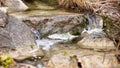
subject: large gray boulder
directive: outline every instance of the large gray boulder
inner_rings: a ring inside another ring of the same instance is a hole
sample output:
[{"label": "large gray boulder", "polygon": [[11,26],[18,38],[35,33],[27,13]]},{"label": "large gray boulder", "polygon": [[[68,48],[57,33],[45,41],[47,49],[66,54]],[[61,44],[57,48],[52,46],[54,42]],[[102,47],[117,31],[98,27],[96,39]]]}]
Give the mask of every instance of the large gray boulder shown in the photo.
[{"label": "large gray boulder", "polygon": [[15,44],[13,45],[18,46],[20,47],[24,45],[27,46],[31,45],[35,45],[34,38],[31,31],[29,27],[22,22],[16,18],[11,16],[9,16],[8,21],[8,25],[7,23],[6,29],[10,34],[12,38],[12,40],[13,40]]},{"label": "large gray boulder", "polygon": [[[14,58],[18,60],[20,60],[31,57],[34,55],[41,56],[43,55],[43,53],[41,49],[39,49],[38,48],[36,45],[35,40],[32,33],[30,28],[20,20],[19,20],[16,18],[12,16],[8,16],[7,18],[7,23],[5,27],[0,27],[0,52],[6,53],[13,57]],[[38,49],[37,51],[32,51],[36,49],[37,49]],[[2,20],[5,22],[6,22],[6,21]]]},{"label": "large gray boulder", "polygon": [[8,46],[9,48],[9,44],[11,48],[15,48],[11,45],[12,43],[11,39],[10,41],[10,36],[8,32],[4,29],[8,21],[8,19],[7,21],[8,15],[6,13],[2,12],[1,8],[0,11],[0,47],[4,47]]},{"label": "large gray boulder", "polygon": [[15,47],[13,44],[12,38],[10,37],[9,32],[2,28],[0,28],[0,48],[4,48],[5,47],[12,49],[16,48]]}]

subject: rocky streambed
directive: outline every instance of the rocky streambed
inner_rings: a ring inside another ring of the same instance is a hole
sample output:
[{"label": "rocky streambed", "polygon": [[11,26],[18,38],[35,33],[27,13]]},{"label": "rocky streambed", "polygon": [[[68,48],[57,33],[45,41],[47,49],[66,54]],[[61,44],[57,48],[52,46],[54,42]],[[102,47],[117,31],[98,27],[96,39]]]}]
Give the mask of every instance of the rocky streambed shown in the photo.
[{"label": "rocky streambed", "polygon": [[[70,12],[61,9],[56,9],[43,3],[39,5],[37,4],[39,3],[34,2],[34,6],[32,6],[30,10],[26,10],[25,9],[27,9],[26,5],[23,5],[23,4],[25,4],[18,0],[17,3],[23,3],[18,5],[19,6],[17,7],[22,7],[20,5],[24,6],[24,9],[20,8],[14,8],[15,6],[9,4],[8,0],[5,4],[8,2],[8,4],[7,5],[12,7],[14,7],[7,11],[9,12],[5,12],[2,10],[0,10],[0,65],[8,65],[5,63],[9,63],[11,60],[12,66],[11,63],[8,68],[105,68],[103,67],[110,68],[116,68],[120,67],[118,63],[118,61],[115,55],[116,55],[115,46],[114,41],[109,38],[108,34],[106,34],[103,30],[104,19],[102,19],[102,17],[98,15],[86,15],[78,13]],[[35,6],[35,5],[39,6],[36,9],[32,10]],[[4,59],[5,55],[11,56]],[[31,3],[26,3],[29,5],[31,6]],[[11,4],[14,1],[10,0]],[[18,11],[20,10],[24,10],[24,11]],[[16,9],[20,9],[16,11]],[[27,2],[27,0],[24,1]],[[10,60],[9,62],[7,61]]]}]

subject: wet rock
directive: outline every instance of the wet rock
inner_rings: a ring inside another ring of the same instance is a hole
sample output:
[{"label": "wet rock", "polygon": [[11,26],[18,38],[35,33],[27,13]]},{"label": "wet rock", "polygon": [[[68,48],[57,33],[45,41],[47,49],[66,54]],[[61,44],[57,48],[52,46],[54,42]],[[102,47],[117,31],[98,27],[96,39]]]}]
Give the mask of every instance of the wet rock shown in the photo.
[{"label": "wet rock", "polygon": [[[65,33],[70,31],[73,30],[73,29],[78,27],[78,32],[81,32],[82,27],[79,26],[81,23],[83,19],[83,16],[80,14],[73,14],[75,13],[71,14],[73,13],[69,14],[63,14],[65,13],[58,14],[60,13],[56,14],[50,15],[53,14],[48,12],[49,15],[46,15],[42,16],[44,15],[34,16],[28,17],[22,20],[24,21],[24,22],[32,27],[34,27],[38,29],[39,30],[42,37],[46,36],[50,34],[57,33]],[[53,12],[55,13],[56,12],[52,11]]]},{"label": "wet rock", "polygon": [[78,49],[76,50],[62,50],[53,55],[49,61],[47,65],[47,68],[99,68],[97,67],[104,68],[116,68],[118,63],[117,64],[116,56],[115,58],[114,54],[110,53],[107,53],[105,54],[101,52],[96,52],[88,50]]},{"label": "wet rock", "polygon": [[27,4],[26,6],[22,0],[3,0],[3,4],[9,7],[9,9],[16,11],[24,10],[28,9]]},{"label": "wet rock", "polygon": [[[43,53],[41,49],[38,49],[38,47],[36,45],[35,40],[31,31],[29,27],[21,21],[16,18],[12,16],[9,16],[8,19],[8,23],[5,28],[1,28],[0,35],[1,39],[0,37],[0,45],[1,43],[0,48],[1,48],[0,51],[4,53],[6,53],[13,57],[13,58],[18,60],[22,60],[26,58],[33,57],[33,55],[39,56],[43,55]],[[39,50],[32,52],[30,52],[36,49],[37,49]]]}]

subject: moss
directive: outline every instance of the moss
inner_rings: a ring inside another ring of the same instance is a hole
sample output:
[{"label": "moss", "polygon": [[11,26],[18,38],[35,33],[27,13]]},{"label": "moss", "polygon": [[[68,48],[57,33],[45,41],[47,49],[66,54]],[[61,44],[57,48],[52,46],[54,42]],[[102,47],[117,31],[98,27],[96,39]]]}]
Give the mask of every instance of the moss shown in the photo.
[{"label": "moss", "polygon": [[77,56],[75,55],[71,56],[70,55],[70,59],[77,59]]},{"label": "moss", "polygon": [[0,54],[0,65],[4,67],[4,68],[8,68],[13,62],[13,59],[8,55],[4,54]]},{"label": "moss", "polygon": [[73,35],[80,35],[81,33],[77,30],[75,31],[73,31]]},{"label": "moss", "polygon": [[85,27],[86,19],[84,16],[83,19],[81,23],[80,27],[85,28],[86,26]]},{"label": "moss", "polygon": [[112,22],[113,21],[109,18],[105,17],[103,17],[104,23],[104,27],[109,28],[110,28],[110,26]]},{"label": "moss", "polygon": [[29,47],[33,49],[34,48],[33,45],[29,45],[31,46]]},{"label": "moss", "polygon": [[[75,35],[80,35],[83,30],[86,26],[85,25],[86,19],[87,18],[83,17],[82,22],[78,25],[73,28],[70,32],[70,34]],[[76,27],[80,27],[81,28],[76,28]]]},{"label": "moss", "polygon": [[[102,16],[104,17],[102,17],[104,22],[104,28],[103,26],[104,29],[107,33],[114,33],[113,26],[114,21],[107,17]],[[108,31],[109,29],[109,32]]]},{"label": "moss", "polygon": [[76,35],[80,35],[82,33],[78,30],[80,29],[75,28],[69,32],[71,33],[69,34]]},{"label": "moss", "polygon": [[68,53],[67,52],[63,52],[63,56],[68,56]]}]

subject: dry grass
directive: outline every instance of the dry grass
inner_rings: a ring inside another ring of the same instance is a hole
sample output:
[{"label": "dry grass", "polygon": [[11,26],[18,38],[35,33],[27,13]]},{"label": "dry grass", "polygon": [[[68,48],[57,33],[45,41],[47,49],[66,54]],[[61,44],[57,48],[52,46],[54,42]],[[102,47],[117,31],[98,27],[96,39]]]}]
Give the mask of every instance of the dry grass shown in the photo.
[{"label": "dry grass", "polygon": [[58,0],[59,4],[60,5],[61,5],[66,8],[72,9],[79,12],[80,11],[86,12],[91,11],[89,12],[99,13],[97,14],[107,16],[113,19],[115,19],[115,20],[120,18],[120,0]]}]

